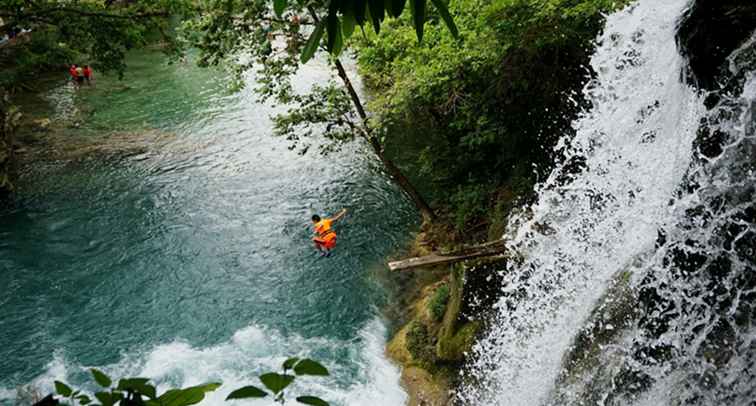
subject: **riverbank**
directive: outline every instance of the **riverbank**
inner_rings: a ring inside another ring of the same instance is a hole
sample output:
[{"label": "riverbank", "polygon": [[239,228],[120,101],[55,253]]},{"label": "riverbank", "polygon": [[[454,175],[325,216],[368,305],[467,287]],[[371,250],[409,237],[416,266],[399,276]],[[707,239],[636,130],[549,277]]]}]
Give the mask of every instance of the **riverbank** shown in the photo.
[{"label": "riverbank", "polygon": [[[401,310],[396,320],[399,325],[386,346],[386,351],[391,360],[402,368],[402,385],[408,395],[408,406],[436,405],[441,406],[456,404],[456,389],[461,383],[461,372],[477,336],[482,332],[493,304],[499,296],[498,290],[506,260],[485,258],[455,264],[396,271],[394,277],[403,287],[397,300]],[[459,247],[459,242],[454,241],[454,234],[449,232],[451,225],[443,223],[430,224],[426,223],[416,235],[405,256],[422,256],[438,250],[444,251]]]}]

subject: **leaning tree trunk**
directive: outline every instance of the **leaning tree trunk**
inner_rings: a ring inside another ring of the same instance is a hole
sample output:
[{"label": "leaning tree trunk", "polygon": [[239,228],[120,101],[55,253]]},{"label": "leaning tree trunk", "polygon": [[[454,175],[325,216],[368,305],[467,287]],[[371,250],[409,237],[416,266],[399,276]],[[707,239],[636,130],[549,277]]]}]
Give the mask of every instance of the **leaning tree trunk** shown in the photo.
[{"label": "leaning tree trunk", "polygon": [[[338,75],[346,88],[357,112],[361,119],[360,127],[362,136],[369,144],[382,163],[389,175],[400,188],[410,199],[423,216],[424,220],[433,221],[436,219],[435,213],[427,202],[417,190],[411,182],[403,173],[385,154],[384,148],[372,133],[368,124],[368,118],[360,98],[353,86],[343,66],[338,58],[333,58]],[[308,10],[315,23],[319,23],[320,19],[314,9],[310,7]]]},{"label": "leaning tree trunk", "polygon": [[385,155],[385,151],[380,143],[372,133],[367,123],[368,119],[362,103],[347,74],[339,59],[335,58],[334,63],[339,76],[344,84],[361,119],[362,134],[382,163],[389,175],[402,190],[410,199],[421,213],[425,220],[432,221],[436,218],[434,212],[426,201],[400,169]]}]

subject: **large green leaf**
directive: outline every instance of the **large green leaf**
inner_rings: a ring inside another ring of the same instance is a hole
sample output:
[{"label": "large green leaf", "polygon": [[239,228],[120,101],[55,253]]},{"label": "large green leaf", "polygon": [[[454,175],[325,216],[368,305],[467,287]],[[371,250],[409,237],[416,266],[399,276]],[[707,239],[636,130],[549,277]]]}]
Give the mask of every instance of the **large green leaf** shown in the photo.
[{"label": "large green leaf", "polygon": [[311,396],[300,396],[302,397],[297,397],[296,400],[300,403],[301,403],[314,406],[330,406],[329,403],[317,397]]},{"label": "large green leaf", "polygon": [[447,4],[442,0],[431,0],[431,1],[440,14],[446,25],[450,31],[452,35],[457,39],[459,35],[458,30],[448,10]]},{"label": "large green leaf", "polygon": [[402,13],[404,10],[406,4],[406,0],[389,0],[391,1],[390,8],[390,14],[394,17],[399,17]]},{"label": "large green leaf", "polygon": [[274,10],[277,15],[280,16],[282,15],[287,5],[287,0],[274,0]]},{"label": "large green leaf", "polygon": [[309,359],[304,359],[298,362],[294,368],[295,373],[298,375],[306,375],[325,376],[329,375],[328,370],[321,364],[316,361]]},{"label": "large green leaf", "polygon": [[268,373],[260,376],[259,378],[264,385],[275,394],[278,394],[284,389],[288,386],[294,381],[295,377],[290,375],[285,375],[274,373]]},{"label": "large green leaf", "polygon": [[426,1],[424,0],[410,0],[411,12],[412,12],[413,20],[418,40],[418,41],[422,41],[424,25],[425,21]]},{"label": "large green leaf", "polygon": [[261,398],[267,396],[267,393],[261,389],[252,385],[243,387],[232,392],[227,396],[226,400],[238,399],[255,398]]},{"label": "large green leaf", "polygon": [[367,0],[353,0],[352,4],[354,11],[354,15],[358,25],[363,26],[365,22],[365,18],[367,6]]},{"label": "large green leaf", "polygon": [[303,48],[301,55],[301,63],[305,64],[312,58],[317,50],[321,40],[323,34],[324,28],[324,24],[322,20],[315,28]]},{"label": "large green leaf", "polygon": [[92,368],[90,371],[93,377],[97,384],[105,388],[107,388],[111,386],[112,382],[111,378],[102,372],[96,369]]},{"label": "large green leaf", "polygon": [[219,387],[221,383],[211,383],[207,384],[190,387],[183,389],[177,389],[169,390],[156,399],[163,406],[189,406],[201,402],[204,398],[206,392],[213,391]]},{"label": "large green leaf", "polygon": [[112,406],[116,403],[122,398],[121,394],[117,392],[113,393],[109,392],[106,392],[98,392],[94,394],[95,398],[99,401],[102,406]]},{"label": "large green leaf", "polygon": [[356,20],[353,14],[349,13],[342,16],[342,21],[341,26],[344,40],[349,39],[355,30],[356,24]]},{"label": "large green leaf", "polygon": [[117,387],[118,390],[127,391],[131,391],[139,393],[144,395],[151,399],[156,399],[156,388],[152,385],[148,384],[149,380],[146,378],[130,378],[128,379],[123,379],[119,380]]},{"label": "large green leaf", "polygon": [[69,386],[62,382],[58,381],[54,381],[54,384],[57,395],[58,394],[65,397],[69,397],[72,393],[73,392],[71,388]]},{"label": "large green leaf", "polygon": [[383,0],[367,0],[375,32],[378,33],[380,32],[380,25],[383,20],[385,16],[384,11],[385,11],[384,6]]},{"label": "large green leaf", "polygon": [[287,359],[282,365],[284,370],[289,370],[293,368],[295,364],[299,361],[299,358],[295,357],[294,357]]},{"label": "large green leaf", "polygon": [[339,19],[336,13],[329,13],[326,18],[327,30],[327,49],[330,53],[335,54],[335,45],[338,37],[341,33],[341,29]]}]

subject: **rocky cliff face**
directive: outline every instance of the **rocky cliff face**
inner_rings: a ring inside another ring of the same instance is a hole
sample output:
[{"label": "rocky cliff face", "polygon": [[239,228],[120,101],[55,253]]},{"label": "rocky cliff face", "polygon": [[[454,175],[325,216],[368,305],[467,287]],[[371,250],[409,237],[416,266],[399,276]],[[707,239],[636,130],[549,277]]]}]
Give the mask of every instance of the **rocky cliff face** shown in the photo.
[{"label": "rocky cliff face", "polygon": [[677,39],[683,53],[689,60],[688,80],[703,89],[708,90],[717,90],[722,84],[723,76],[727,75],[727,66],[725,62],[728,56],[751,36],[756,28],[756,1],[748,0],[696,0],[683,20],[678,31]]}]

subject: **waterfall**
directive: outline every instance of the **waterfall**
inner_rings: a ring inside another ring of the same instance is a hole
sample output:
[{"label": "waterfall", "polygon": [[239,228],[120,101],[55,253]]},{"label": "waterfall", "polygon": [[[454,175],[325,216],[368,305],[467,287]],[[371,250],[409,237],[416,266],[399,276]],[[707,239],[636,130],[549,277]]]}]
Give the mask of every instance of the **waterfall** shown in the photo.
[{"label": "waterfall", "polygon": [[489,331],[475,346],[457,397],[466,405],[723,404],[744,405],[753,400],[755,384],[756,332],[754,306],[756,295],[756,198],[755,149],[756,79],[753,72],[755,41],[748,42],[729,59],[735,91],[724,92],[715,98],[697,91],[682,80],[686,63],[676,46],[675,33],[690,0],[641,0],[608,17],[591,64],[597,76],[583,89],[591,107],[573,123],[577,135],[563,138],[556,147],[564,158],[537,188],[538,201],[512,218],[506,240],[519,259],[511,262],[503,273],[502,299],[497,303]]}]

